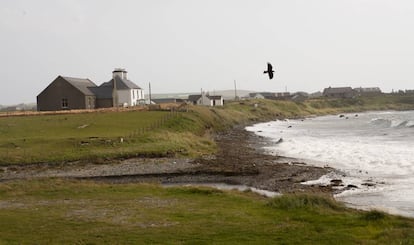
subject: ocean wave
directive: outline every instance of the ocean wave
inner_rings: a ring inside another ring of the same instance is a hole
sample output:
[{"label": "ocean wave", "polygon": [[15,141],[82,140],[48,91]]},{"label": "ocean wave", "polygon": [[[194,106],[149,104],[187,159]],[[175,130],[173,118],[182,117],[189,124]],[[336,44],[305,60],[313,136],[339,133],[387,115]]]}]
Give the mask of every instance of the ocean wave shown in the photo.
[{"label": "ocean wave", "polygon": [[388,128],[413,128],[414,126],[414,121],[410,120],[403,120],[391,119],[377,118],[373,118],[369,123],[369,124],[377,127]]},{"label": "ocean wave", "polygon": [[384,127],[384,128],[388,128],[392,126],[392,120],[388,119],[380,118],[373,118],[375,119],[371,119],[371,121],[369,123],[370,125]]},{"label": "ocean wave", "polygon": [[[265,149],[267,153],[298,159],[309,164],[323,167],[328,166],[340,170],[340,174],[336,176],[328,176],[318,180],[323,183],[330,184],[332,179],[341,179],[344,185],[353,185],[358,187],[343,193],[335,197],[357,207],[380,208],[388,210],[394,210],[393,213],[414,217],[414,169],[414,137],[412,133],[414,129],[414,111],[408,112],[385,112],[360,113],[358,117],[349,117],[349,120],[343,120],[333,116],[318,117],[304,122],[292,120],[288,122],[279,121],[255,126],[249,129],[263,136],[271,138],[275,141],[267,144]],[[376,185],[371,186],[363,184],[372,182]],[[283,137],[282,143],[276,144]]]}]

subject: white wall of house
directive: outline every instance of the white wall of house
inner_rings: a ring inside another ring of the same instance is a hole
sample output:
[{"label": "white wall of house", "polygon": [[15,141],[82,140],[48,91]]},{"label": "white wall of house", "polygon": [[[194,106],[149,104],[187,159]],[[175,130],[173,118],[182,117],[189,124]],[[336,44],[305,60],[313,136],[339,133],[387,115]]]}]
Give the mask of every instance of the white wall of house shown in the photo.
[{"label": "white wall of house", "polygon": [[138,100],[145,100],[144,93],[143,89],[139,89],[137,90],[138,96]]},{"label": "white wall of house", "polygon": [[118,104],[124,106],[130,106],[132,105],[131,90],[117,90],[118,100]]},{"label": "white wall of house", "polygon": [[200,101],[200,105],[204,105],[211,106],[211,102],[209,98],[203,93],[201,96]]},{"label": "white wall of house", "polygon": [[118,90],[118,104],[124,106],[135,106],[139,104],[141,102],[140,101],[144,100],[144,94],[142,89],[129,89],[127,90]]},{"label": "white wall of house", "polygon": [[258,93],[254,96],[254,99],[264,99],[265,98],[262,94]]},{"label": "white wall of house", "polygon": [[200,97],[201,105],[212,106],[212,101],[208,98],[204,92],[203,91],[201,98]]},{"label": "white wall of house", "polygon": [[196,101],[197,106],[198,105],[203,105],[203,101],[201,97]]},{"label": "white wall of house", "polygon": [[223,98],[219,98],[221,99],[215,99],[211,100],[211,106],[223,106],[224,102],[223,103]]},{"label": "white wall of house", "polygon": [[224,103],[223,98],[219,99],[211,99],[206,96],[204,98],[202,97],[197,100],[197,105],[214,106],[223,106]]},{"label": "white wall of house", "polygon": [[207,98],[200,97],[196,102],[197,105],[201,105],[210,106],[212,105],[211,101]]},{"label": "white wall of house", "polygon": [[145,104],[145,100],[144,93],[143,89],[134,89],[135,91],[135,95],[136,105],[141,104]]}]

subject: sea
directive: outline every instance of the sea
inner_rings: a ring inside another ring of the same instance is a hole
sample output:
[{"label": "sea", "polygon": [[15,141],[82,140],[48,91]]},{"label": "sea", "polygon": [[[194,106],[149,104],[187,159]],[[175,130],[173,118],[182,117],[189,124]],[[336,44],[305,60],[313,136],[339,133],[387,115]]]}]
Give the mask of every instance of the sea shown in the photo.
[{"label": "sea", "polygon": [[306,182],[302,184],[315,184],[326,185],[331,184],[333,180],[342,181],[337,187],[336,199],[343,202],[350,207],[367,210],[374,209],[402,216],[414,217],[414,111],[375,111],[377,112],[354,113],[325,116],[293,120],[280,120],[256,124],[245,129],[268,139],[265,151],[269,154],[285,157],[284,161],[300,161],[310,165],[333,168],[335,170],[317,180]]}]

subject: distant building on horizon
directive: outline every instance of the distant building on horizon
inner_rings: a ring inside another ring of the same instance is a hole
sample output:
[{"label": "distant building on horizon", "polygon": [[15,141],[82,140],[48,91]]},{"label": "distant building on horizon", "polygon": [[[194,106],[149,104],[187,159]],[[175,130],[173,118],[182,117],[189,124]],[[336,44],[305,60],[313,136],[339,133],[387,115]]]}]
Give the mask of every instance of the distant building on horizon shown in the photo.
[{"label": "distant building on horizon", "polygon": [[316,98],[324,96],[323,95],[323,93],[319,91],[315,92],[309,94],[309,98]]},{"label": "distant building on horizon", "polygon": [[336,98],[351,98],[355,96],[357,92],[350,87],[328,87],[323,90],[323,96],[327,97]]},{"label": "distant building on horizon", "polygon": [[155,99],[151,99],[151,103],[160,104],[177,103],[183,103],[185,102],[184,99],[178,98],[153,98]]},{"label": "distant building on horizon", "polygon": [[380,88],[378,87],[368,87],[364,88],[360,87],[358,88],[354,88],[354,89],[358,95],[363,96],[373,96],[382,94],[382,92]]},{"label": "distant building on horizon", "polygon": [[224,105],[224,101],[222,96],[220,95],[216,95],[212,96],[203,92],[201,94],[195,95],[189,95],[188,98],[188,102],[194,105],[216,106],[222,106]]},{"label": "distant building on horizon", "polygon": [[118,68],[113,71],[113,76],[111,80],[98,86],[94,82],[89,79],[78,78],[59,76],[48,85],[37,97],[37,111],[52,111],[78,109],[88,109],[105,108],[119,106],[135,106],[144,103],[144,96],[143,89],[138,86],[127,78],[127,71],[123,69]]},{"label": "distant building on horizon", "polygon": [[249,98],[260,99],[286,99],[291,97],[291,94],[288,92],[252,92],[254,93],[249,93]]},{"label": "distant building on horizon", "polygon": [[260,99],[265,99],[269,98],[274,97],[274,94],[270,92],[252,92],[254,93],[249,93],[249,98]]},{"label": "distant building on horizon", "polygon": [[290,98],[291,100],[297,102],[302,102],[309,98],[309,93],[303,92],[299,92],[301,91],[294,93],[290,96]]}]

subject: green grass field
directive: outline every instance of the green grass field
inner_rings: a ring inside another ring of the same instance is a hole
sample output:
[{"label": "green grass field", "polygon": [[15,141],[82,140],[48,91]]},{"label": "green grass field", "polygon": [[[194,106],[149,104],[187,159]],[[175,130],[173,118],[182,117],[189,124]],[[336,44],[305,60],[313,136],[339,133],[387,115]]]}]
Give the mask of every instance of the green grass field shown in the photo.
[{"label": "green grass field", "polygon": [[[195,140],[193,145],[205,148],[202,144],[212,145],[212,142],[200,139],[194,140],[201,128],[193,127],[187,127],[185,122],[190,118],[184,118],[180,114],[161,111],[134,111],[132,112],[105,112],[59,115],[49,115],[14,117],[6,117],[0,118],[0,164],[8,164],[13,163],[18,164],[44,162],[57,162],[79,160],[87,160],[96,161],[115,158],[137,156],[165,156],[179,152],[192,155],[188,141]],[[198,149],[194,147],[194,152]]]},{"label": "green grass field", "polygon": [[46,179],[29,181],[16,181],[0,184],[0,244],[414,244],[414,220],[387,215],[376,211],[361,212],[345,208],[328,197],[302,195],[296,196],[286,195],[272,199],[265,198],[251,192],[223,191],[208,188],[184,187],[164,188],[156,185],[142,184],[106,184],[83,181],[73,181],[57,179]]},{"label": "green grass field", "polygon": [[385,96],[350,99],[313,99],[300,103],[289,101],[253,100],[229,102],[223,107],[214,107],[190,106],[189,111],[176,113],[172,117],[170,112],[158,111],[98,112],[76,114],[0,117],[0,164],[21,164],[45,162],[62,162],[80,160],[98,162],[105,160],[138,156],[197,156],[214,152],[217,148],[209,135],[213,132],[225,129],[238,124],[250,124],[256,121],[261,121],[282,118],[303,117],[313,115],[319,115],[370,110],[383,110],[396,109],[401,110],[414,109],[414,96],[397,96],[389,95]]}]

